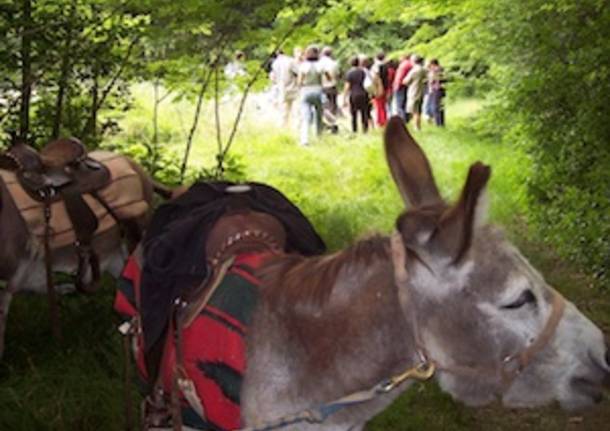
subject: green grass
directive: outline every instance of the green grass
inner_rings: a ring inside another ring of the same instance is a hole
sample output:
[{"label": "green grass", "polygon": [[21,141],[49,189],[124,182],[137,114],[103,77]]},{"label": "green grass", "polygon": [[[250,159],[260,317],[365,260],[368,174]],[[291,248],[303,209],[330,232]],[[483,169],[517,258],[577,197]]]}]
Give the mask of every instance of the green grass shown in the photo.
[{"label": "green grass", "polygon": [[[112,283],[107,281],[105,291],[92,296],[70,295],[62,298],[63,343],[59,344],[51,338],[44,297],[22,296],[15,299],[9,318],[5,359],[0,364],[0,430],[120,430],[124,420],[121,341],[115,327],[118,320],[112,311]],[[245,166],[246,178],[274,185],[296,203],[311,220],[332,249],[338,248],[371,231],[389,232],[403,207],[385,164],[380,131],[376,130],[366,136],[352,136],[344,131],[339,136],[325,136],[307,148],[298,147],[294,130],[276,130],[267,110],[251,102],[232,151]],[[490,219],[506,227],[509,234],[550,280],[607,331],[610,327],[610,302],[608,296],[589,287],[589,280],[556,258],[550,250],[533,241],[521,220],[526,209],[523,184],[529,169],[528,158],[517,149],[479,138],[461,126],[471,120],[481,106],[475,99],[453,102],[448,108],[448,125],[445,130],[428,126],[414,135],[429,156],[442,193],[452,201],[459,194],[470,164],[478,159],[492,166],[493,174],[488,190],[491,201]],[[481,410],[465,408],[430,383],[414,386],[368,426],[368,431],[505,429],[552,430],[567,428],[570,415],[553,408],[514,412],[491,407]],[[192,102],[183,100],[174,102],[168,100],[161,106],[160,121],[164,146],[182,152],[193,111]],[[120,120],[125,132],[114,139],[149,140],[151,123],[150,86],[142,85],[135,88],[135,107]],[[211,106],[206,106],[194,145],[192,166],[208,166],[213,162],[216,149]],[[610,414],[607,404],[583,417],[582,429],[602,429]],[[225,114],[225,136],[231,118]],[[224,102],[223,113],[230,109],[230,103]]]}]

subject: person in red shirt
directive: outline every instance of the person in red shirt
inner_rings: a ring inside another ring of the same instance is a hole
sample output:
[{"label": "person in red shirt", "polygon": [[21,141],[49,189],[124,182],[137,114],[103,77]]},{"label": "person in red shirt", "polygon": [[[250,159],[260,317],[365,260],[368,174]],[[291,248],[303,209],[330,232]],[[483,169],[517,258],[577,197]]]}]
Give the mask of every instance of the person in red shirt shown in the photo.
[{"label": "person in red shirt", "polygon": [[407,93],[407,88],[403,83],[403,81],[413,66],[413,65],[410,59],[410,54],[406,54],[402,59],[396,71],[393,83],[393,87],[395,104],[395,113],[406,121],[408,120],[406,111]]}]

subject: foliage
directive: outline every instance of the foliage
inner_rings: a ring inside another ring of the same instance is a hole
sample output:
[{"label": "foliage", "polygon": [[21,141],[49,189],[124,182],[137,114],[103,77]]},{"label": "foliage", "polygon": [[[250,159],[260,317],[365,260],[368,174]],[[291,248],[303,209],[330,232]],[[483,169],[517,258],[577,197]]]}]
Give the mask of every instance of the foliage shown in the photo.
[{"label": "foliage", "polygon": [[384,20],[410,22],[416,27],[404,50],[439,57],[450,79],[449,94],[487,91],[490,104],[482,122],[482,132],[500,137],[504,144],[524,148],[532,159],[531,171],[527,177],[529,209],[529,221],[543,239],[556,246],[565,255],[586,266],[601,278],[607,281],[610,262],[610,170],[609,122],[610,106],[607,101],[610,89],[610,9],[603,0],[578,0],[492,0],[414,1],[407,4],[398,0],[354,0],[349,3],[363,14],[368,13],[375,19],[390,11]]},{"label": "foliage", "polygon": [[[135,80],[153,81],[163,86],[174,98],[199,99],[213,96],[207,89],[212,71],[231,60],[236,49],[241,49],[253,58],[245,64],[249,73],[237,82],[240,88],[250,88],[257,84],[260,72],[274,49],[309,17],[313,17],[324,5],[325,1],[282,0],[228,0],[168,2],[164,0],[148,0],[137,2],[122,0],[21,0],[14,2],[0,2],[0,30],[6,35],[0,51],[0,120],[3,131],[17,130],[21,137],[39,145],[59,135],[75,135],[94,148],[113,130],[118,115],[129,108],[129,89]],[[221,94],[228,85],[222,72],[217,82]],[[199,117],[193,119],[193,131],[197,128]],[[154,145],[160,144],[155,133]],[[225,146],[230,147],[231,136]]]},{"label": "foliage", "polygon": [[[184,169],[201,122],[216,126],[216,165],[202,175],[216,175],[227,167],[223,165],[237,132],[241,111],[234,112],[230,122],[192,111],[189,118],[179,118],[189,132],[170,136],[161,129],[158,106],[169,101],[211,101],[230,91],[255,91],[267,85],[262,72],[272,51],[281,45],[288,49],[313,42],[332,45],[344,65],[348,56],[361,52],[373,54],[382,49],[395,57],[411,52],[439,58],[447,74],[449,98],[467,94],[485,94],[490,102],[482,127],[484,134],[501,136],[505,144],[526,148],[533,162],[527,178],[531,223],[545,240],[560,247],[561,251],[605,279],[610,262],[610,197],[605,185],[610,183],[609,106],[606,99],[610,91],[610,9],[603,0],[416,0],[409,2],[398,0],[225,0],[169,2],[165,0],[131,2],[124,0],[0,0],[0,30],[4,37],[0,49],[0,126],[5,136],[12,129],[39,145],[58,135],[76,135],[93,148],[105,139],[115,141],[123,112],[134,109],[130,93],[137,81],[152,82],[164,93],[155,95],[156,110],[145,119],[152,124],[150,136],[138,142],[146,147],[144,161],[163,181],[176,182],[174,162],[182,152]],[[231,60],[236,49],[246,52],[246,74],[232,83],[217,69]],[[178,140],[187,141],[185,148],[170,153],[163,148]],[[239,175],[238,163],[230,169]],[[218,108],[218,117],[227,113]]]},{"label": "foliage", "polygon": [[[495,124],[504,132],[504,142],[509,145],[518,145],[526,149],[533,161],[532,170],[527,182],[529,187],[529,217],[543,238],[558,247],[563,254],[586,266],[606,282],[610,265],[610,192],[607,186],[610,182],[610,149],[608,145],[610,106],[607,101],[610,87],[610,9],[597,0],[581,1],[566,0],[551,2],[540,0],[519,1],[489,1],[471,21],[470,25],[478,28],[476,42],[482,46],[498,83],[495,108],[496,118],[503,118]],[[479,3],[473,1],[464,3],[472,7]]]},{"label": "foliage", "polygon": [[[179,149],[168,146],[154,146],[149,130],[144,129],[133,133],[124,133],[102,144],[100,148],[125,154],[139,163],[157,180],[164,184],[176,186],[180,184],[180,162],[181,158]],[[244,180],[244,164],[239,156],[231,154],[226,157],[223,172],[218,172],[215,165],[211,167],[193,166],[188,169],[185,176],[185,183],[191,183],[197,181],[224,178],[236,181]],[[162,141],[172,141],[171,132],[166,132],[166,136],[161,136]]]},{"label": "foliage", "polygon": [[[103,108],[119,111],[124,108],[125,80],[128,76],[128,65],[134,62],[136,44],[144,22],[142,17],[126,14],[120,3],[109,0],[42,0],[34,2],[23,0],[0,9],[0,26],[5,30],[7,43],[0,51],[0,68],[5,79],[0,87],[0,96],[8,101],[6,110],[0,111],[6,129],[20,130],[22,135],[34,142],[43,143],[53,136],[66,135],[78,136],[94,147],[98,139],[98,113]],[[31,107],[24,113],[17,110],[27,102]],[[25,11],[28,4],[31,9],[30,16]],[[24,94],[26,87],[31,93],[31,97]]]}]

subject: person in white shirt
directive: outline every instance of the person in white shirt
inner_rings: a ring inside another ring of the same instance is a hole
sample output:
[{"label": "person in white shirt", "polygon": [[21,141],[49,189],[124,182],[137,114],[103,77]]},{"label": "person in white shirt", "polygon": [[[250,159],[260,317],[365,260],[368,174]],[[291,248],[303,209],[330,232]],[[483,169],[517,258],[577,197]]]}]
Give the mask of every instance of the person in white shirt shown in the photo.
[{"label": "person in white shirt", "polygon": [[244,64],[245,58],[245,54],[241,51],[237,51],[234,57],[234,60],[226,65],[224,69],[224,73],[226,78],[229,83],[226,96],[232,97],[238,93],[239,89],[238,84],[243,78],[247,73]]},{"label": "person in white shirt", "polygon": [[322,129],[322,77],[325,73],[320,66],[319,61],[319,47],[312,45],[306,49],[304,62],[299,64],[297,82],[300,88],[301,110],[301,126],[300,143],[303,147],[309,145],[309,129],[310,123],[315,122],[317,135],[321,135]]},{"label": "person in white shirt", "polygon": [[333,57],[332,48],[327,46],[323,48],[321,57],[319,61],[320,66],[325,73],[322,77],[322,84],[323,92],[327,99],[329,113],[330,112],[334,118],[337,114],[338,108],[337,97],[338,93],[337,86],[339,74],[339,64]]},{"label": "person in white shirt", "polygon": [[235,55],[234,60],[225,66],[224,71],[225,75],[228,80],[234,80],[238,78],[246,75],[245,66],[244,68],[245,55],[242,51],[238,51]]},{"label": "person in white shirt", "polygon": [[287,128],[290,123],[290,118],[294,102],[298,95],[297,77],[298,73],[298,65],[294,58],[287,55],[280,49],[277,56],[272,65],[272,79],[277,88],[279,105],[282,113],[282,125]]}]

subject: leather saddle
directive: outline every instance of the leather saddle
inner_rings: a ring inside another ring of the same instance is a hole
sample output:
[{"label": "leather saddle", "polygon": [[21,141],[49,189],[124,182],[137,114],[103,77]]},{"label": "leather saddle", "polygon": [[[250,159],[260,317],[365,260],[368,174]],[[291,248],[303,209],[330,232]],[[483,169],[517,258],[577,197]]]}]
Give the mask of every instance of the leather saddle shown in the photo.
[{"label": "leather saddle", "polygon": [[[188,327],[205,307],[233,264],[235,257],[247,253],[261,253],[270,252],[276,254],[284,252],[287,240],[287,233],[282,223],[275,217],[267,213],[255,211],[245,207],[239,207],[227,211],[210,226],[205,242],[206,258],[209,270],[207,277],[200,283],[185,289],[180,293],[183,303],[176,321],[181,327]],[[158,375],[164,342],[157,342],[145,355],[146,367],[149,373],[149,377]],[[151,381],[155,380],[154,376]]]},{"label": "leather saddle", "polygon": [[281,223],[276,218],[269,214],[261,212],[240,209],[236,211],[225,214],[215,222],[208,234],[205,247],[207,259],[212,265],[216,265],[231,256],[239,253],[257,251],[266,249],[276,252],[283,251],[286,243],[286,233]]},{"label": "leather saddle", "polygon": [[99,279],[99,263],[97,257],[91,248],[92,241],[99,224],[97,218],[83,197],[84,194],[90,194],[107,207],[96,192],[109,184],[111,177],[109,169],[101,163],[89,157],[83,144],[74,137],[50,142],[39,152],[23,142],[16,142],[4,153],[0,155],[0,168],[15,172],[19,183],[31,198],[45,205],[45,247],[48,246],[50,232],[51,204],[60,201],[64,203],[77,240],[75,244],[79,260],[76,283],[78,289],[87,291],[92,289],[83,283],[87,262],[92,271],[94,280]]},{"label": "leather saddle", "polygon": [[284,252],[287,234],[281,222],[270,214],[249,210],[241,209],[234,212],[232,211],[224,215],[214,223],[208,234],[205,246],[207,259],[211,273],[201,284],[183,293],[186,305],[181,315],[183,323],[188,326],[204,307],[232,264],[235,257],[243,253],[258,253],[269,252],[277,254]]},{"label": "leather saddle", "polygon": [[89,157],[83,144],[75,138],[54,140],[48,144],[39,152],[24,143],[16,143],[5,153],[0,156],[0,168],[15,171],[20,182],[25,191],[34,199],[41,202],[52,202],[62,199],[62,189],[68,189],[73,194],[82,194],[94,192],[106,186],[110,180],[109,170],[101,163]]}]

